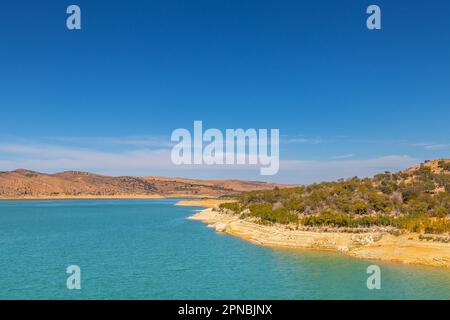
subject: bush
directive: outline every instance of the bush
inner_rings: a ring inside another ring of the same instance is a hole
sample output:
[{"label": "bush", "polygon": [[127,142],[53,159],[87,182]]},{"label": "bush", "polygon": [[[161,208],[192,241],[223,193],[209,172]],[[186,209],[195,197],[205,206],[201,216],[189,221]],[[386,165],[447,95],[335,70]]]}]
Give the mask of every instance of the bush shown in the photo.
[{"label": "bush", "polygon": [[259,218],[264,221],[275,223],[280,223],[284,224],[293,223],[298,223],[298,218],[296,214],[292,214],[285,208],[281,208],[276,210],[272,210],[272,205],[268,204],[258,204],[256,205],[252,205],[249,207],[251,215]]},{"label": "bush", "polygon": [[223,203],[218,206],[220,207],[218,208],[225,209],[232,211],[237,214],[238,214],[242,211],[242,207],[239,203],[235,202],[230,202],[228,203]]}]

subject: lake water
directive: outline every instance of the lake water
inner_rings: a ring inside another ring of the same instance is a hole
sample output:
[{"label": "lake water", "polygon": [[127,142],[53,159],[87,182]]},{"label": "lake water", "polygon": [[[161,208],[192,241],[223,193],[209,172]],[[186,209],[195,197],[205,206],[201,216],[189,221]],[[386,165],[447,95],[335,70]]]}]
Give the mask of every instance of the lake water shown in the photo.
[{"label": "lake water", "polygon": [[[175,200],[58,200],[54,201],[0,201],[0,299],[420,299],[450,299],[450,271],[438,268],[401,265],[354,259],[337,254],[312,251],[282,250],[257,246],[229,235],[217,233],[200,222],[186,219],[195,208],[174,206]],[[373,264],[380,265],[382,290],[368,290],[366,284],[366,268]],[[68,290],[66,286],[66,268],[70,265],[78,265],[81,269],[81,290]]]}]

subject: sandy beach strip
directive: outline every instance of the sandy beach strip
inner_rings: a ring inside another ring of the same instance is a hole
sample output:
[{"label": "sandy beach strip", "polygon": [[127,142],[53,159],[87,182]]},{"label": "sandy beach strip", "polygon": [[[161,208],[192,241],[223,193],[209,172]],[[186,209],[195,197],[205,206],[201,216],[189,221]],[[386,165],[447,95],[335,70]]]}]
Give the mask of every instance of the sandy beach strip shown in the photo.
[{"label": "sandy beach strip", "polygon": [[[86,200],[90,199],[94,200],[113,199],[178,199],[182,199],[191,198],[196,200],[185,200],[179,202],[186,202],[185,206],[191,206],[188,201],[195,201],[192,203],[199,203],[198,206],[209,207],[209,205],[201,205],[205,200],[205,204],[207,204],[210,198],[215,198],[207,195],[201,197],[206,199],[199,200],[199,195],[172,194],[167,195],[153,194],[145,194],[141,195],[137,194],[125,194],[123,195],[49,195],[31,196],[9,197],[0,197],[0,200],[79,200]],[[230,200],[220,200],[212,199],[214,205],[229,201]],[[192,206],[197,206],[197,204],[193,204]]]},{"label": "sandy beach strip", "polygon": [[191,200],[182,200],[176,203],[177,206],[195,206],[207,208],[213,208],[218,206],[223,203],[226,203],[235,202],[235,200],[212,199],[193,199]]},{"label": "sandy beach strip", "polygon": [[66,195],[56,195],[54,196],[34,196],[12,197],[0,197],[0,200],[88,200],[93,199],[91,200],[112,199],[161,199],[166,197],[159,195],[82,195],[78,196]]},{"label": "sandy beach strip", "polygon": [[220,213],[211,208],[207,208],[193,215],[188,219],[202,221],[218,232],[223,232],[246,240],[258,245],[285,248],[310,249],[336,251],[349,256],[357,258],[379,260],[411,264],[418,264],[439,267],[450,268],[450,243],[445,243],[419,240],[418,234],[407,234],[399,236],[379,233],[351,233],[329,232],[318,232],[290,229],[281,225],[263,225],[247,219],[240,219],[235,215]]}]

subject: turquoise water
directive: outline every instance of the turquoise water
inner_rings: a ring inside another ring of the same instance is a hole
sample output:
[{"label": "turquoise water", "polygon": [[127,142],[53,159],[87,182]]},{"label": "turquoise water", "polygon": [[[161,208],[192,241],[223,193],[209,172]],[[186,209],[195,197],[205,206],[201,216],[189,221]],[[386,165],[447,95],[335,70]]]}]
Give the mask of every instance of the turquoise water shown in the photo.
[{"label": "turquoise water", "polygon": [[[185,219],[194,208],[173,206],[176,200],[60,200],[56,201],[0,201],[0,299],[351,299],[450,299],[450,272],[444,269],[383,263],[353,259],[338,254],[307,251],[281,250],[256,246],[232,236],[217,233],[200,222]],[[382,290],[368,290],[366,286],[366,268],[372,264],[378,264],[382,272]],[[81,290],[67,290],[66,285],[68,265],[78,265],[81,269]]]}]

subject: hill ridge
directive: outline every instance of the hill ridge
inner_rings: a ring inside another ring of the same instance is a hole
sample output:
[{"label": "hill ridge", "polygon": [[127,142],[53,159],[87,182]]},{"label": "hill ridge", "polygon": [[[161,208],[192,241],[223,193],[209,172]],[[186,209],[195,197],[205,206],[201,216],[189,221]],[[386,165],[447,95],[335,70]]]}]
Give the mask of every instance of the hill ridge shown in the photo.
[{"label": "hill ridge", "polygon": [[212,197],[233,196],[243,191],[272,189],[277,186],[284,187],[283,185],[264,182],[237,180],[199,180],[193,179],[150,176],[110,176],[89,172],[72,170],[53,173],[43,173],[22,168],[11,171],[0,171],[0,199],[6,199],[67,197],[81,197],[148,196],[163,196]]}]

